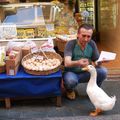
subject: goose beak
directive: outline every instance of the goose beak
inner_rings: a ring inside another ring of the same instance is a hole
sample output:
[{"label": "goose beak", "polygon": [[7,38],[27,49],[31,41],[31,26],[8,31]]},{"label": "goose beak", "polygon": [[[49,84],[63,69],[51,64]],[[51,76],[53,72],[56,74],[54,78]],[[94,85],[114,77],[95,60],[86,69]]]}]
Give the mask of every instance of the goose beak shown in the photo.
[{"label": "goose beak", "polygon": [[82,67],[82,71],[88,71],[89,70],[87,66],[83,68]]}]

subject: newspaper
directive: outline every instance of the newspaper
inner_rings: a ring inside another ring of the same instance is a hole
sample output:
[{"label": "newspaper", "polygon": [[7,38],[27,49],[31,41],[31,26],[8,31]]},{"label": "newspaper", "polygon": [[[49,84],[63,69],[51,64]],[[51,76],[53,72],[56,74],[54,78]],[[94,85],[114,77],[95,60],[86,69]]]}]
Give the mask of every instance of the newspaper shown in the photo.
[{"label": "newspaper", "polygon": [[101,51],[99,58],[97,61],[97,62],[108,61],[115,60],[116,56],[116,53],[104,51]]}]

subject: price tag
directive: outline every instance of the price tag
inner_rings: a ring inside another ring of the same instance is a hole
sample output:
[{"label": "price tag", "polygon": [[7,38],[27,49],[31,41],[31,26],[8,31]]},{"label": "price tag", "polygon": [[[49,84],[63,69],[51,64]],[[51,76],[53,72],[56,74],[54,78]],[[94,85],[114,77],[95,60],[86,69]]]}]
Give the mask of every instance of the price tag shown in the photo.
[{"label": "price tag", "polygon": [[10,69],[9,71],[9,75],[14,75],[15,70],[14,69]]},{"label": "price tag", "polygon": [[54,24],[46,24],[46,27],[47,31],[53,31],[54,29]]},{"label": "price tag", "polygon": [[3,28],[1,24],[0,25],[0,39],[4,38],[3,37]]}]

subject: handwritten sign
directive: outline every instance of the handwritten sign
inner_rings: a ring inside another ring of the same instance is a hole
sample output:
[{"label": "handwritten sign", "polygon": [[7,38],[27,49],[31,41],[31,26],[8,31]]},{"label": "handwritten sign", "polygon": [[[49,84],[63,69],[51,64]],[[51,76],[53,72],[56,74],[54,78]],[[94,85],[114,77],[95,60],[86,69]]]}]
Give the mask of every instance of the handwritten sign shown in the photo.
[{"label": "handwritten sign", "polygon": [[14,24],[0,24],[0,39],[10,39],[18,37],[17,36],[17,32],[16,25]]}]

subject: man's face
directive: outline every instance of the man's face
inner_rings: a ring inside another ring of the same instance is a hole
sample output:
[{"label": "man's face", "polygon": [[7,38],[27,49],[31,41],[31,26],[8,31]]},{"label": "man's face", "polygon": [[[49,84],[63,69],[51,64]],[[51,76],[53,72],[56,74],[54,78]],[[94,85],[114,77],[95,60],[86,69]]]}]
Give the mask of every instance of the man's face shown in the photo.
[{"label": "man's face", "polygon": [[84,47],[85,45],[86,47],[86,45],[90,40],[92,36],[93,32],[93,30],[91,29],[88,30],[84,28],[81,28],[78,33],[78,36],[77,36],[80,44]]}]

